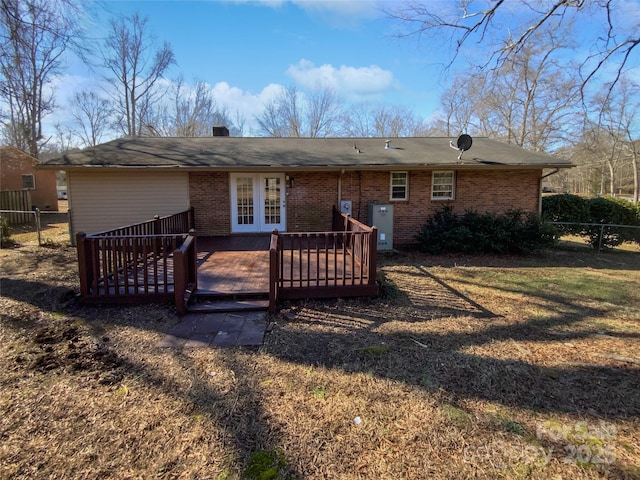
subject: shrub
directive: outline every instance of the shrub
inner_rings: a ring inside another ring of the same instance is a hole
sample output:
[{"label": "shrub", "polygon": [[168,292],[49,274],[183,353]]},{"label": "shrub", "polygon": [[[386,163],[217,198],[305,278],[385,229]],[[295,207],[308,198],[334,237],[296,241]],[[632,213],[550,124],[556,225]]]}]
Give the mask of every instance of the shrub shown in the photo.
[{"label": "shrub", "polygon": [[[543,198],[543,220],[550,222],[567,222],[640,226],[640,207],[626,200],[609,197],[601,197],[589,199],[584,199],[576,195],[562,194]],[[580,225],[556,225],[558,231],[562,234],[573,234],[587,237],[590,244],[595,248],[605,248],[617,246],[626,241],[634,241],[640,243],[640,229],[607,227]]]},{"label": "shrub", "polygon": [[6,217],[0,216],[0,246],[4,247],[11,246],[15,243],[13,241],[11,238],[11,233],[8,221]]},{"label": "shrub", "polygon": [[[552,195],[542,198],[542,217],[545,222],[563,222],[590,223],[590,209],[588,200],[576,195],[568,194]],[[585,227],[576,225],[557,225],[556,227],[561,234],[573,234],[580,235]]]},{"label": "shrub", "polygon": [[[638,210],[635,204],[624,199],[620,199],[609,197],[592,198],[588,201],[590,213],[590,223],[596,223],[618,225],[640,226],[640,215],[638,215]],[[589,243],[595,248],[601,247],[606,248],[613,247],[621,244],[626,241],[634,241],[640,244],[640,229],[630,228],[603,227],[591,226],[584,228],[583,232],[589,239]]]},{"label": "shrub", "polygon": [[549,225],[545,225],[536,214],[527,214],[517,210],[507,212],[503,214],[487,213],[483,214],[473,211],[468,211],[460,216],[454,214],[451,206],[445,206],[442,210],[428,218],[416,237],[420,249],[428,253],[521,253],[534,251],[552,244],[557,236],[557,231]]}]

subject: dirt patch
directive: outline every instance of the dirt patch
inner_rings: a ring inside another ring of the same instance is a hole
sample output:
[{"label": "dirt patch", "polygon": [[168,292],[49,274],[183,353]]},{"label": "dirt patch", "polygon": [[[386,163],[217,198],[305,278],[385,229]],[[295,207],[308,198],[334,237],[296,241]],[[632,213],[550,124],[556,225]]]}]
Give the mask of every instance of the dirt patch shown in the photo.
[{"label": "dirt patch", "polygon": [[283,303],[261,348],[201,348],[174,350],[157,347],[168,330],[178,322],[170,305],[90,306],[79,304],[75,249],[60,245],[47,248],[32,246],[1,250],[0,345],[0,478],[342,478],[514,478],[639,479],[640,449],[640,371],[637,344],[640,333],[640,254],[601,254],[554,251],[534,257],[428,257],[411,253],[382,256],[379,267],[384,294],[379,298]]}]

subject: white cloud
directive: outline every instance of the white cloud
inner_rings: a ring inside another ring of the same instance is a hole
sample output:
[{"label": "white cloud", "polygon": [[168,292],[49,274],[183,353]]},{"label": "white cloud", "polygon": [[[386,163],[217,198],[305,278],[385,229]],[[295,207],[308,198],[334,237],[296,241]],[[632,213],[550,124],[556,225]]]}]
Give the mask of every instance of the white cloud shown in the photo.
[{"label": "white cloud", "polygon": [[303,59],[295,65],[291,65],[286,72],[298,84],[305,88],[312,89],[321,88],[331,88],[348,101],[376,100],[381,98],[384,93],[398,89],[397,83],[392,72],[375,65],[364,67],[358,67],[342,65],[338,67],[328,64],[317,66],[309,60]]},{"label": "white cloud", "polygon": [[230,0],[230,3],[236,3],[240,4],[245,3],[273,8],[280,8],[289,3],[298,7],[309,13],[324,13],[333,14],[350,17],[354,15],[361,17],[373,18],[381,15],[380,11],[380,6],[384,3],[380,0]]},{"label": "white cloud", "polygon": [[212,91],[216,102],[222,107],[226,109],[231,119],[235,121],[237,114],[245,121],[245,135],[249,135],[258,128],[255,121],[255,117],[261,114],[266,104],[270,102],[281,92],[284,87],[280,85],[272,83],[263,88],[259,93],[252,93],[230,85],[226,82],[218,82],[213,86]]}]

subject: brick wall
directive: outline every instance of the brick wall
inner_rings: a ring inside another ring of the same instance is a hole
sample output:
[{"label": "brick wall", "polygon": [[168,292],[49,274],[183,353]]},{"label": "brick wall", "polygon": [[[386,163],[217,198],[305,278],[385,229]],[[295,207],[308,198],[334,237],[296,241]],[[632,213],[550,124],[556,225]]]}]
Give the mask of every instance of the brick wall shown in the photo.
[{"label": "brick wall", "polygon": [[[455,199],[451,201],[431,201],[431,172],[409,172],[409,199],[405,201],[390,201],[390,172],[346,172],[341,179],[341,199],[353,201],[353,218],[368,224],[368,204],[373,203],[394,204],[394,243],[398,245],[413,243],[415,235],[427,219],[446,204],[451,205],[456,213],[462,213],[469,209],[484,213],[489,211],[499,213],[511,209],[521,209],[525,211],[537,211],[539,198],[539,179],[542,172],[536,169],[519,171],[456,171]],[[286,187],[287,231],[323,231],[331,229],[331,208],[338,203],[339,172],[288,172],[289,177],[293,179],[293,187]],[[197,230],[203,235],[223,235],[231,232],[229,181],[229,173],[190,173],[190,186],[191,204],[195,209]]]},{"label": "brick wall", "polygon": [[226,235],[231,232],[229,177],[229,173],[208,172],[204,173],[189,173],[189,188],[190,202],[195,214],[195,227],[198,234],[207,236]]},{"label": "brick wall", "polygon": [[35,189],[30,191],[31,200],[32,206],[44,210],[58,210],[56,182],[56,171],[37,169],[37,160],[25,153],[13,147],[2,147],[0,150],[0,189],[4,191],[9,190],[23,190],[22,175],[26,174],[30,174],[34,175]]},{"label": "brick wall", "polygon": [[490,212],[500,213],[510,209],[520,209],[533,212],[538,211],[540,170],[510,171],[486,171],[456,171],[456,182],[455,199],[451,201],[431,201],[431,172],[409,172],[409,199],[405,201],[390,201],[390,172],[346,172],[342,178],[342,199],[353,201],[353,218],[368,224],[368,203],[392,204],[394,208],[394,243],[399,244],[414,243],[414,237],[427,218],[447,204],[451,205],[456,213],[462,213],[466,210],[475,210],[481,213]]},{"label": "brick wall", "polygon": [[288,176],[293,179],[293,187],[286,189],[287,223],[287,231],[330,231],[332,227],[332,207],[337,205],[338,179],[339,175],[337,172],[323,173],[300,172],[294,173],[289,171]]}]

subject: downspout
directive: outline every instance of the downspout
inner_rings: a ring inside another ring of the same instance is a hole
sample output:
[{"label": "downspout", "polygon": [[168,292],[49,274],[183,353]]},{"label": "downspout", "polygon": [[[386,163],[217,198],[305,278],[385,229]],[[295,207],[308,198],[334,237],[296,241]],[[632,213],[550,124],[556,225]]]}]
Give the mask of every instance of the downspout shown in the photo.
[{"label": "downspout", "polygon": [[538,211],[539,215],[542,215],[542,180],[546,178],[559,172],[561,168],[555,168],[553,171],[547,174],[540,177],[539,180],[539,192]]},{"label": "downspout", "polygon": [[345,172],[344,168],[339,172],[338,181],[338,189],[337,196],[338,194],[337,202],[336,204],[338,209],[340,209],[340,203],[342,199],[342,177]]}]

